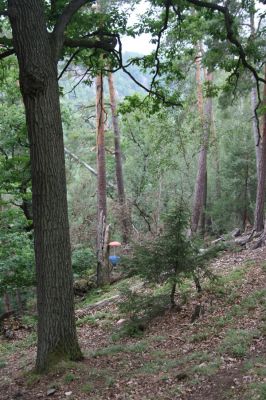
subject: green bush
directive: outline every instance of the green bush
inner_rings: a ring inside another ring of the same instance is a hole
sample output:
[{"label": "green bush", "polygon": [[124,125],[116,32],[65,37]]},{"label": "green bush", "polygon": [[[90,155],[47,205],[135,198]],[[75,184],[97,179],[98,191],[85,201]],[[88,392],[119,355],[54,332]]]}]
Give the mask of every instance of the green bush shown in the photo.
[{"label": "green bush", "polygon": [[30,233],[25,230],[26,223],[25,218],[19,210],[15,209],[8,209],[1,212],[0,229],[0,294],[7,292],[11,292],[18,288],[23,288],[33,286],[35,282],[34,255],[33,246],[33,241]]},{"label": "green bush", "polygon": [[95,254],[92,249],[88,248],[80,247],[76,247],[72,252],[72,265],[74,273],[78,275],[84,275],[86,271],[90,270],[91,271],[96,265],[96,258]]}]

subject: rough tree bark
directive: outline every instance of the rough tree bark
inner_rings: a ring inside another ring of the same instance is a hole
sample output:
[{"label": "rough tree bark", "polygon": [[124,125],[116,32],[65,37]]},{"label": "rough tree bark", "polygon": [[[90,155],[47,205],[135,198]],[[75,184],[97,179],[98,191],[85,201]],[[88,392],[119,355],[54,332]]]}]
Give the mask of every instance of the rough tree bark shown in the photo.
[{"label": "rough tree bark", "polygon": [[76,360],[80,359],[82,355],[78,344],[75,326],[71,255],[67,206],[63,135],[60,111],[57,77],[57,62],[46,27],[43,6],[43,2],[36,0],[8,0],[8,12],[12,28],[14,48],[18,59],[20,72],[20,85],[26,112],[26,117],[30,146],[32,185],[35,256],[37,281],[38,335],[37,357],[36,366],[38,371],[44,371],[54,359],[64,357]]},{"label": "rough tree bark", "polygon": [[[198,161],[198,170],[194,190],[194,200],[192,213],[191,228],[191,233],[193,234],[197,232],[198,227],[201,214],[203,210],[204,195],[206,183],[207,153],[209,135],[210,127],[210,117],[212,113],[212,105],[211,98],[207,98],[204,111],[203,98],[201,79],[201,67],[200,56],[201,54],[199,49],[196,59],[196,73],[197,93],[198,109],[202,127],[202,137]],[[207,74],[208,81],[212,80],[212,74]]]},{"label": "rough tree bark", "polygon": [[105,133],[104,122],[105,116],[103,86],[103,76],[101,72],[96,78],[96,136],[97,158],[97,213],[98,217],[97,219],[98,223],[97,234],[97,285],[101,286],[109,283],[109,267],[108,258],[104,250],[106,247],[106,241],[105,243],[107,225],[106,224],[107,213],[106,192],[106,174],[105,151]]},{"label": "rough tree bark", "polygon": [[122,220],[123,237],[123,241],[127,243],[129,238],[130,224],[127,209],[127,207],[124,186],[123,169],[122,160],[122,156],[120,142],[120,133],[118,121],[116,100],[114,82],[112,73],[108,73],[108,80],[110,100],[112,119],[114,134],[115,156],[116,174],[118,197],[121,208]]},{"label": "rough tree bark", "polygon": [[[254,220],[254,230],[258,232],[262,231],[264,228],[264,213],[265,191],[266,169],[266,112],[264,112],[263,117],[263,122],[261,142],[261,150],[259,166],[259,172],[257,184],[256,202]],[[263,103],[266,107],[266,86],[264,83],[264,90]],[[266,76],[266,65],[265,67],[265,78]]]}]

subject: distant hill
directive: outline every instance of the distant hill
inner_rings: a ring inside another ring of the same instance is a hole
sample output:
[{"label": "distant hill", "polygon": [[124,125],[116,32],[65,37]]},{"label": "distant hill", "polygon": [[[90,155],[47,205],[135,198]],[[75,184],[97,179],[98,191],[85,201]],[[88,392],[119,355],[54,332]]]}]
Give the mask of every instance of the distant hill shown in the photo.
[{"label": "distant hill", "polygon": [[[63,90],[65,100],[73,102],[73,100],[79,104],[90,103],[95,101],[95,89],[94,82],[90,85],[86,82],[86,78],[77,85],[85,70],[84,68],[76,67],[75,71],[67,72],[62,78],[59,83]],[[114,75],[115,87],[118,99],[122,99],[127,96],[137,93],[145,93],[145,91],[132,80],[126,73],[119,69]],[[145,74],[136,66],[130,66],[128,70],[134,77],[140,83],[147,87],[149,86],[149,74]],[[127,60],[133,57],[141,57],[141,54],[130,52],[123,53],[124,63],[126,65]],[[108,92],[107,79],[105,79],[104,86],[104,91],[108,98]]]}]

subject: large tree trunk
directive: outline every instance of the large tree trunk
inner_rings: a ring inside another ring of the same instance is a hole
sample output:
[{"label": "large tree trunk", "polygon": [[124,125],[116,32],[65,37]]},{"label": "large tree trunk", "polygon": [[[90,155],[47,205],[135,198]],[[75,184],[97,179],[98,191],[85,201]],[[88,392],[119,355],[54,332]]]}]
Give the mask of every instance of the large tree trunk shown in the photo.
[{"label": "large tree trunk", "polygon": [[124,185],[123,173],[122,158],[120,142],[120,132],[118,123],[117,108],[115,92],[113,77],[113,73],[108,73],[108,79],[109,89],[111,110],[112,114],[112,118],[114,133],[115,154],[116,174],[118,197],[121,208],[122,225],[123,233],[123,238],[124,242],[128,242],[129,236],[130,224],[127,209]]},{"label": "large tree trunk", "polygon": [[[198,170],[195,184],[194,193],[194,200],[192,214],[191,226],[191,230],[192,234],[197,232],[198,227],[201,214],[203,210],[204,196],[206,183],[207,157],[207,152],[209,135],[210,127],[210,119],[212,112],[212,103],[211,98],[207,98],[205,106],[205,111],[204,113],[203,97],[201,79],[201,71],[200,54],[200,50],[196,59],[196,75],[197,91],[198,109],[202,127],[202,137],[198,161]],[[212,74],[207,74],[208,81],[212,80]]]},{"label": "large tree trunk", "polygon": [[[266,169],[266,112],[264,112],[263,119],[263,129],[261,141],[261,150],[259,166],[259,170],[257,186],[256,201],[254,220],[254,229],[258,232],[264,230],[264,213],[265,191]],[[264,91],[263,104],[266,105],[266,86],[264,83]],[[266,65],[265,67],[265,79],[266,77]]]},{"label": "large tree trunk", "polygon": [[73,289],[69,229],[67,207],[63,135],[60,111],[56,62],[52,53],[49,35],[46,30],[43,6],[43,2],[36,0],[8,0],[8,8],[13,34],[14,47],[18,58],[20,73],[20,85],[25,107],[30,146],[33,208],[34,238],[37,285],[38,331],[37,361],[36,366],[38,371],[44,371],[55,358],[68,358],[76,360],[81,358],[81,352],[78,344],[75,327]]},{"label": "large tree trunk", "polygon": [[106,248],[105,240],[106,236],[105,232],[107,227],[106,222],[107,213],[106,194],[106,174],[105,151],[105,134],[104,123],[105,115],[103,89],[103,75],[101,74],[96,77],[96,134],[97,156],[97,213],[98,217],[97,240],[97,285],[100,286],[109,283],[109,268],[108,259],[105,255],[104,247]]}]

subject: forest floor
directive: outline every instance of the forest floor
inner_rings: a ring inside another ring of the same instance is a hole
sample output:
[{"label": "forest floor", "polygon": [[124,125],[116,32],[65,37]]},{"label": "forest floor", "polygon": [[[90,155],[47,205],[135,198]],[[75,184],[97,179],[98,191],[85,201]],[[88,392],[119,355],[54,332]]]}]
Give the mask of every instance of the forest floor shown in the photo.
[{"label": "forest floor", "polygon": [[[119,310],[117,296],[110,302],[87,307],[100,300],[117,295],[120,283],[107,290],[90,295],[78,308],[84,310],[77,312],[78,335],[85,357],[82,362],[62,362],[43,377],[32,372],[34,367],[36,333],[34,329],[20,329],[15,331],[15,338],[11,340],[0,339],[0,400],[12,399],[33,400],[45,398],[58,399],[106,399],[128,399],[211,400],[239,399],[244,400],[266,399],[266,247],[260,249],[235,253],[224,253],[212,263],[212,271],[221,278],[212,282],[205,282],[203,294],[197,294],[191,284],[184,285],[183,294],[187,301],[180,312],[167,311],[164,315],[155,318],[139,338],[120,337],[118,333],[121,328],[118,322],[123,316]],[[191,319],[195,307],[200,301],[204,306],[204,314],[192,324]]]}]

